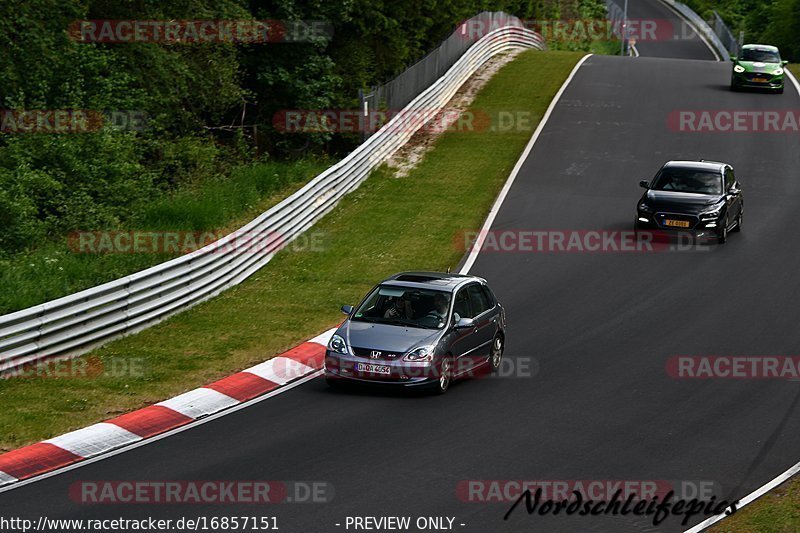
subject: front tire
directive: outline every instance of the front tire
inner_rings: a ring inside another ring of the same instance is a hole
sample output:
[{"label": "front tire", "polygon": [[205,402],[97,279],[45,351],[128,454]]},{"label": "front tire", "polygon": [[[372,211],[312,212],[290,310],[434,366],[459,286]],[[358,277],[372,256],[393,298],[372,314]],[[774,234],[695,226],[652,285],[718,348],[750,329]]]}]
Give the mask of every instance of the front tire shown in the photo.
[{"label": "front tire", "polygon": [[436,394],[442,395],[446,393],[452,381],[452,363],[450,355],[443,357],[438,369],[438,376],[434,390]]},{"label": "front tire", "polygon": [[494,373],[499,369],[502,361],[504,346],[503,337],[499,334],[493,339],[490,355],[490,363],[491,369]]},{"label": "front tire", "polygon": [[727,216],[718,234],[718,244],[724,244],[727,242],[728,232],[728,221]]}]

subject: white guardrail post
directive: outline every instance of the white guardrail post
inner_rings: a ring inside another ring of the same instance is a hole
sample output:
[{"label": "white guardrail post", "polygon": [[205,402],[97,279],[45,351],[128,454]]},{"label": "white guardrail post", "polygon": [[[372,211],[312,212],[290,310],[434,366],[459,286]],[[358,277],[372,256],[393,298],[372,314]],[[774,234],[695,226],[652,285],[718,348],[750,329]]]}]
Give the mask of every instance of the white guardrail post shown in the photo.
[{"label": "white guardrail post", "polygon": [[46,358],[77,356],[112,339],[137,332],[214,296],[245,279],[269,262],[275,253],[298,237],[331,210],[341,198],[354,190],[422,126],[415,111],[425,111],[443,107],[470,76],[490,58],[500,53],[525,48],[545,49],[545,43],[539,35],[525,28],[519,19],[500,13],[482,16],[503,21],[503,27],[495,29],[476,41],[446,73],[418,96],[380,130],[343,159],[317,176],[295,193],[230,235],[191,253],[154,266],[126,277],[42,304],[0,317],[0,374]]}]

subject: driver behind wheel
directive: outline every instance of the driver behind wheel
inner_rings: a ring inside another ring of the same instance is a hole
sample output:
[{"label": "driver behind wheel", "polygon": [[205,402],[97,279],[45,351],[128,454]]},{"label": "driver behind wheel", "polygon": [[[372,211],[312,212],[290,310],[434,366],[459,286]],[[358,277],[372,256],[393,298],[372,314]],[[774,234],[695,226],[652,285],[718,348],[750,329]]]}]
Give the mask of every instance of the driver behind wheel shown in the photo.
[{"label": "driver behind wheel", "polygon": [[443,322],[447,316],[448,310],[448,300],[442,293],[437,293],[434,297],[434,307],[426,314],[424,318],[434,320],[438,323]]},{"label": "driver behind wheel", "polygon": [[387,309],[384,314],[384,318],[408,320],[412,318],[412,311],[410,302],[403,297],[393,297]]}]

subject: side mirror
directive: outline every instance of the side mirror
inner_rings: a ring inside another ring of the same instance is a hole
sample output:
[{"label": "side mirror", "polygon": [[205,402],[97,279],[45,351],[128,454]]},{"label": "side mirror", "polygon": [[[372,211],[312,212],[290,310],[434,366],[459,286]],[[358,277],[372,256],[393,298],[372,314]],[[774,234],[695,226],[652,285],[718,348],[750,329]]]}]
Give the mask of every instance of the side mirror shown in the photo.
[{"label": "side mirror", "polygon": [[735,187],[731,187],[728,191],[728,194],[734,196],[739,194],[740,193],[740,189]]},{"label": "side mirror", "polygon": [[730,58],[731,61],[735,62],[737,61],[737,57],[735,55],[731,55]]},{"label": "side mirror", "polygon": [[641,180],[639,183],[640,187],[644,188],[645,189],[650,189],[648,180]]},{"label": "side mirror", "polygon": [[466,329],[475,327],[475,320],[471,318],[460,318],[455,325],[455,329]]},{"label": "side mirror", "polygon": [[782,60],[781,63],[784,67],[785,66],[790,62],[787,60]]},{"label": "side mirror", "polygon": [[341,312],[348,316],[352,313],[353,309],[353,306],[351,305],[343,305],[341,308]]}]

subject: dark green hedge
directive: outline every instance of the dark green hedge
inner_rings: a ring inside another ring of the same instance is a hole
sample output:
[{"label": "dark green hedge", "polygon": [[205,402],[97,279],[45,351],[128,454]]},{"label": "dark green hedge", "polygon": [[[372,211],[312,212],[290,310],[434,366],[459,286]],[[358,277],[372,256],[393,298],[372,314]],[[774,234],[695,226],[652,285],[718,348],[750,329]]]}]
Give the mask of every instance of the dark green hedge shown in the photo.
[{"label": "dark green hedge", "polygon": [[[261,157],[291,157],[310,152],[342,152],[351,149],[357,138],[322,134],[282,135],[272,129],[272,116],[279,109],[353,108],[359,89],[388,80],[433,48],[463,20],[483,10],[501,10],[529,18],[569,18],[594,16],[603,4],[598,0],[325,0],[314,1],[160,0],[28,0],[0,4],[0,110],[49,110],[60,109],[132,112],[147,115],[147,127],[142,130],[107,128],[91,133],[0,133],[0,256],[35,246],[37,242],[72,230],[117,227],[131,220],[147,201],[202,180],[223,178],[230,167]],[[323,20],[333,25],[333,39],[295,44],[84,44],[71,39],[67,31],[73,21],[85,19],[202,20],[205,19]]]}]

